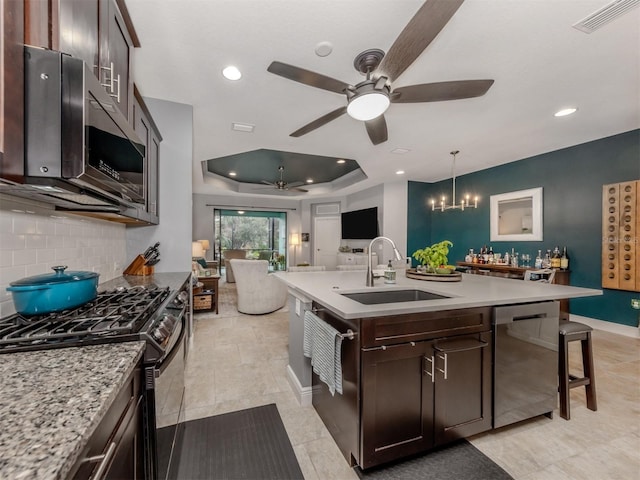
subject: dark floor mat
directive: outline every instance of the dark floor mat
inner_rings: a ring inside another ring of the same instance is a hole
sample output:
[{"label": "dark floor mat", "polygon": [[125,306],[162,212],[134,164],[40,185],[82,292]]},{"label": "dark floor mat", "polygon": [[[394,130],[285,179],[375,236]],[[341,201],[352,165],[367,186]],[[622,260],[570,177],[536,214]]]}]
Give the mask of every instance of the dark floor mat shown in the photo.
[{"label": "dark floor mat", "polygon": [[365,480],[470,480],[513,480],[510,475],[466,440],[462,440],[453,444],[437,450],[432,451],[417,457],[384,466],[362,471],[356,466],[355,470],[359,477]]},{"label": "dark floor mat", "polygon": [[182,480],[211,479],[280,480],[304,478],[275,403],[263,406],[191,421],[185,423],[183,446],[181,452],[177,478]]}]

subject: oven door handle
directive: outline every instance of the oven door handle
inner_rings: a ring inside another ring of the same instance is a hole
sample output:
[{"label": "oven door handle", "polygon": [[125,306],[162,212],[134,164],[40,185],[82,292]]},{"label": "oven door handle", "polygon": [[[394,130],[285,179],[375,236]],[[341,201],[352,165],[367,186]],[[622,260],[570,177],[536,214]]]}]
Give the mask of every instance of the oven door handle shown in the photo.
[{"label": "oven door handle", "polygon": [[155,376],[158,377],[165,369],[170,363],[180,349],[180,345],[181,345],[184,339],[186,328],[185,322],[186,316],[181,314],[180,331],[178,339],[174,344],[170,351],[168,351],[156,365],[155,368]]}]

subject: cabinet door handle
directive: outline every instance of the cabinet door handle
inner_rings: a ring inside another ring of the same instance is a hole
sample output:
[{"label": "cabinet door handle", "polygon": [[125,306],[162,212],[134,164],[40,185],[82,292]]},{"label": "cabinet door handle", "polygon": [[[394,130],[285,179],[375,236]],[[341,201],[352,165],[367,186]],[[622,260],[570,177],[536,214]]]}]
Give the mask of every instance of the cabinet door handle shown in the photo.
[{"label": "cabinet door handle", "polygon": [[114,66],[113,62],[111,62],[109,67],[101,67],[102,70],[106,70],[109,71],[109,75],[108,82],[106,83],[102,83],[102,86],[109,89],[111,95],[114,91]]},{"label": "cabinet door handle", "polygon": [[92,478],[98,480],[102,479],[107,468],[115,452],[117,444],[113,441],[109,446],[107,452],[104,454],[86,458],[84,461],[90,463],[101,462],[97,469],[95,474]]},{"label": "cabinet door handle", "polygon": [[[431,377],[431,382],[434,383],[435,381],[434,368],[434,364],[435,364],[433,355],[430,357],[424,356],[423,358],[425,363],[425,367],[422,371],[427,375]],[[430,362],[431,366],[430,365],[430,370],[429,372],[426,368],[426,362]]]},{"label": "cabinet door handle", "polygon": [[[112,92],[111,97],[117,98],[116,99],[116,100],[119,104],[120,102],[121,97],[120,78],[120,73],[119,75],[118,73],[117,78],[115,81],[117,84],[117,91],[114,95]],[[113,88],[112,91],[113,93]]]},{"label": "cabinet door handle", "polygon": [[447,353],[445,353],[441,355],[439,353],[438,357],[444,361],[444,369],[442,369],[438,368],[438,372],[439,371],[444,374],[443,375],[444,380],[447,380],[448,376],[448,357]]}]

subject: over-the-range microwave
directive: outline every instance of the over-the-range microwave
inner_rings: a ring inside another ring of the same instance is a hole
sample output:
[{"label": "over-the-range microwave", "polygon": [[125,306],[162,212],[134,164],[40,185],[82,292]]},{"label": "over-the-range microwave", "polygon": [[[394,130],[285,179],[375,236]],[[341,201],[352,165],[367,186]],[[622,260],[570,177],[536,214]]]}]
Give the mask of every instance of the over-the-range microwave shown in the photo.
[{"label": "over-the-range microwave", "polygon": [[144,206],[146,194],[146,169],[145,146],[120,112],[113,99],[83,61],[60,52],[25,46],[25,184],[35,187],[47,195],[69,200],[90,210],[110,210]]}]

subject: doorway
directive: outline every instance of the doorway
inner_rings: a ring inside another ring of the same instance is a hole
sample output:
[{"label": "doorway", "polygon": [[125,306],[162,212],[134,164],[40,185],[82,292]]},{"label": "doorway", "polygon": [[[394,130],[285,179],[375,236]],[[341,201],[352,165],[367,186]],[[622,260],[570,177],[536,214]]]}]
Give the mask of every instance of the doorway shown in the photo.
[{"label": "doorway", "polygon": [[313,265],[324,265],[327,270],[335,270],[337,265],[337,256],[340,244],[341,232],[341,221],[339,216],[318,216],[314,218],[314,240],[313,244],[314,248],[313,261]]},{"label": "doorway", "polygon": [[287,259],[287,212],[239,210],[232,210],[214,209],[214,254],[216,259],[224,258],[225,250],[237,250],[244,251],[246,259],[268,260],[270,270],[286,269]]}]

